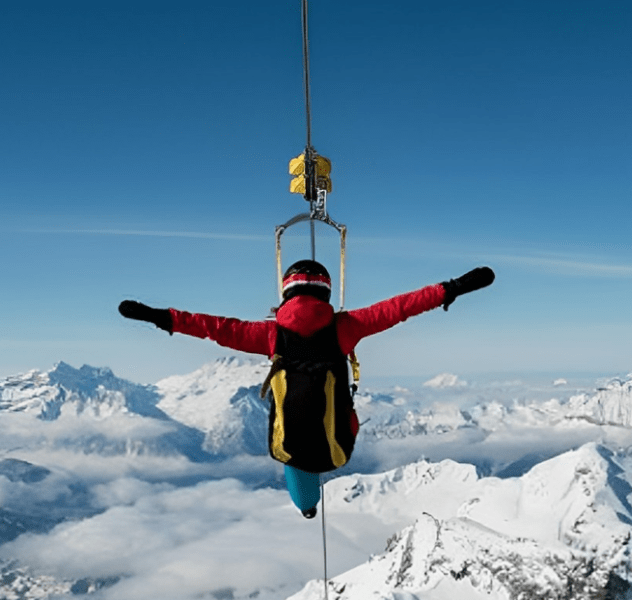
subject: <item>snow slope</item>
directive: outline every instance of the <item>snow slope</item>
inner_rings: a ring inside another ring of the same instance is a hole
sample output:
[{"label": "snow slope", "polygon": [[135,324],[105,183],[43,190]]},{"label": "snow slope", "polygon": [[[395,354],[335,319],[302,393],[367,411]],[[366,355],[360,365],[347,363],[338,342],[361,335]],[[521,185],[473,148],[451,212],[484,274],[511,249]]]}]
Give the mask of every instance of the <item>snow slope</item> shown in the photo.
[{"label": "snow slope", "polygon": [[[594,599],[607,589],[629,587],[622,582],[630,576],[629,540],[632,534],[632,508],[628,502],[632,473],[624,471],[619,457],[605,447],[589,444],[538,465],[517,479],[477,478],[471,467],[445,462],[439,464],[419,463],[381,475],[346,477],[329,484],[327,500],[331,523],[348,515],[369,514],[394,524],[410,523],[389,540],[385,552],[334,578],[330,583],[332,596],[338,600],[397,599],[439,600],[443,598],[508,600],[544,598]],[[323,597],[322,582],[312,582],[290,600],[315,600]]]},{"label": "snow slope", "polygon": [[268,404],[259,397],[261,386],[270,368],[266,363],[244,361],[229,357],[207,365],[186,376],[175,376],[161,380],[155,386],[161,397],[158,407],[176,420],[205,433],[204,449],[215,455],[232,455],[242,452],[258,455],[267,454],[267,426]]},{"label": "snow slope", "polygon": [[[84,364],[79,370],[61,362],[48,372],[32,371],[0,381],[0,415],[16,417],[11,421],[15,430],[20,422],[26,430],[29,416],[40,422],[32,427],[33,435],[27,443],[31,446],[67,449],[92,454],[107,455],[133,455],[150,454],[160,456],[184,456],[194,461],[208,460],[209,456],[202,448],[204,437],[203,433],[171,418],[157,406],[161,397],[152,386],[139,385],[116,377],[109,368],[93,368]],[[52,424],[47,428],[42,428],[42,422]]]},{"label": "snow slope", "polygon": [[[102,600],[223,598],[270,600],[322,598],[322,581],[305,582],[321,574],[320,523],[302,520],[278,484],[279,464],[266,457],[267,403],[258,396],[268,365],[227,358],[190,373],[146,386],[119,379],[109,369],[58,364],[49,372],[32,371],[0,381],[0,598],[51,599],[87,594]],[[353,460],[325,484],[331,581],[331,599],[381,598],[392,600],[558,600],[627,600],[632,479],[632,377],[611,380],[596,389],[576,391],[560,377],[538,391],[520,382],[480,384],[442,373],[416,393],[399,387],[385,392],[364,391],[355,398],[362,426]],[[238,568],[245,559],[249,569]]]},{"label": "snow slope", "polygon": [[[267,373],[268,364],[225,358],[186,375],[167,378],[150,387],[119,379],[109,369],[84,366],[77,370],[62,362],[49,372],[32,371],[0,381],[0,414],[23,413],[47,422],[68,422],[79,417],[85,432],[83,441],[78,434],[57,443],[95,453],[133,453],[182,454],[198,461],[246,455],[266,456],[268,402],[259,397],[260,386]],[[354,458],[345,473],[352,469],[367,472],[390,468],[425,457],[437,460],[446,457],[476,465],[480,474],[520,474],[535,463],[588,441],[599,441],[605,434],[625,445],[632,418],[632,380],[613,380],[598,390],[560,398],[557,384],[550,387],[556,396],[541,400],[503,398],[504,389],[483,388],[460,381],[455,375],[443,374],[431,380],[421,393],[410,393],[400,388],[386,393],[364,392],[356,395],[356,407],[362,424]],[[557,432],[542,444],[544,430]]]},{"label": "snow slope", "polygon": [[593,394],[584,393],[571,398],[568,404],[568,418],[583,419],[602,425],[608,424],[610,425],[632,427],[632,378],[621,380],[617,378],[610,381],[603,387]]}]

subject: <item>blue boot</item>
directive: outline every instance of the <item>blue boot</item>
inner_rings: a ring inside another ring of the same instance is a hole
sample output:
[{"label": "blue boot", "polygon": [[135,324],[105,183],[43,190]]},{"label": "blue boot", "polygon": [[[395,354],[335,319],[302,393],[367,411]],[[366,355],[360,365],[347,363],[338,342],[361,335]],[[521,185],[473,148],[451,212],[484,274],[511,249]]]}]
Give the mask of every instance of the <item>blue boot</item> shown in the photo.
[{"label": "blue boot", "polygon": [[317,513],[316,506],[320,499],[320,474],[307,472],[285,464],[285,476],[288,490],[292,500],[304,517],[310,519],[315,517]]}]

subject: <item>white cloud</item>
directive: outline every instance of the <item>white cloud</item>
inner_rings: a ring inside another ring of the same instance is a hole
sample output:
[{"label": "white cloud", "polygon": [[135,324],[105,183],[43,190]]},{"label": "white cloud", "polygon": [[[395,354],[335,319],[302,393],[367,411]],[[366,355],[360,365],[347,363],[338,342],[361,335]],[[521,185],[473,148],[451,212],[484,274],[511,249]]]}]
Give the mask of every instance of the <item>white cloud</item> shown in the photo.
[{"label": "white cloud", "polygon": [[[144,436],[148,440],[164,431],[165,424],[121,414],[105,419],[68,412],[56,422],[44,422],[26,414],[0,414],[0,427],[7,433],[0,441],[3,452],[50,468],[53,473],[39,483],[27,485],[0,477],[0,499],[41,512],[45,502],[81,512],[80,519],[61,523],[47,534],[28,534],[0,547],[0,559],[9,558],[64,581],[97,577],[121,579],[93,596],[97,600],[189,600],[212,597],[212,592],[234,588],[237,596],[267,589],[274,600],[291,595],[307,581],[322,575],[322,540],[319,520],[307,521],[298,514],[284,489],[251,489],[266,481],[279,480],[281,466],[267,457],[239,456],[223,463],[193,464],[182,457],[160,457],[147,455],[105,456],[57,444],[72,435]],[[489,428],[464,428],[433,435],[419,435],[396,439],[383,438],[377,444],[360,440],[350,469],[380,471],[415,461],[423,456],[435,462],[447,458],[480,464],[519,459],[529,452],[551,455],[589,440],[611,436],[610,431],[582,422],[569,426],[540,427],[537,419],[527,422],[521,405],[515,407],[512,419],[494,421],[492,413],[503,405],[489,402],[496,396],[508,400],[516,387],[525,394],[525,384],[511,381],[477,387],[476,383],[444,389],[423,388],[423,398],[429,401],[450,395],[459,406],[484,394],[492,408],[479,410],[479,420],[488,415]],[[331,576],[366,560],[369,555],[383,550],[386,538],[392,534],[391,524],[370,515],[341,516],[332,505],[327,522]],[[443,403],[436,419],[449,424],[459,414],[456,406]],[[228,479],[190,484],[193,479],[232,476],[246,479],[251,485]],[[616,440],[629,447],[631,433],[618,430]],[[411,395],[402,395],[404,411]],[[557,407],[546,404],[550,413]]]},{"label": "white cloud", "polygon": [[[632,265],[608,262],[591,255],[576,253],[548,253],[536,251],[514,252],[508,249],[504,251],[490,251],[482,247],[477,248],[470,245],[466,248],[459,248],[441,241],[431,240],[355,237],[354,242],[358,249],[379,247],[381,253],[385,247],[390,254],[409,258],[423,250],[423,256],[444,260],[462,260],[463,255],[492,263],[507,263],[572,276],[619,278],[632,278]],[[203,239],[223,241],[250,242],[262,242],[268,244],[270,240],[270,235],[260,235],[191,231],[147,230],[126,229],[27,229],[22,233],[49,234],[176,238]],[[286,236],[304,239],[305,235]]]},{"label": "white cloud", "polygon": [[53,444],[55,440],[77,440],[102,435],[113,440],[124,440],[132,437],[139,440],[150,439],[175,429],[175,424],[134,414],[111,414],[104,418],[96,418],[88,407],[82,414],[76,414],[76,407],[72,404],[63,406],[60,417],[52,421],[39,420],[26,413],[0,413],[0,423],[5,434],[0,441],[0,447],[9,448],[26,440],[31,447],[36,439],[42,444],[47,442]]},{"label": "white cloud", "polygon": [[541,255],[500,254],[489,256],[490,261],[503,262],[558,274],[573,276],[613,278],[632,278],[632,265],[622,264],[615,264],[598,261],[593,258],[585,257],[565,257],[550,255]]},{"label": "white cloud", "polygon": [[34,229],[32,230],[24,230],[23,233],[31,233],[54,234],[118,236],[152,237],[173,238],[208,239],[226,241],[237,241],[241,242],[248,241],[269,243],[270,236],[256,235],[185,231],[149,230],[100,229]]},{"label": "white cloud", "polygon": [[167,483],[161,483],[153,484],[130,477],[124,477],[110,482],[95,485],[92,489],[93,500],[92,503],[96,508],[107,508],[118,506],[132,505],[142,498],[158,492],[171,490],[175,487]]},{"label": "white cloud", "polygon": [[[285,491],[266,489],[252,491],[233,479],[205,483],[192,487],[152,493],[149,487],[127,481],[111,485],[106,499],[119,501],[121,492],[139,495],[137,501],[128,506],[116,506],[99,515],[77,522],[60,524],[49,535],[26,535],[0,548],[0,558],[13,558],[30,565],[36,570],[64,579],[124,576],[116,585],[101,592],[100,598],[111,600],[123,598],[127,600],[168,600],[193,598],[217,590],[233,588],[240,594],[248,594],[258,589],[285,586],[289,594],[298,589],[306,580],[320,576],[322,565],[322,546],[319,520],[307,521],[293,508]],[[381,549],[384,540],[380,537],[374,547],[363,550],[356,548],[350,533],[340,532],[333,522],[331,536],[339,558],[332,568],[336,573],[366,559],[369,552]]]},{"label": "white cloud", "polygon": [[448,243],[438,240],[379,238],[360,238],[353,239],[360,250],[378,251],[382,256],[386,252],[391,256],[406,259],[417,256],[423,256],[426,261],[431,259],[440,263],[446,261],[463,263],[463,259],[487,262],[492,266],[504,263],[552,273],[570,276],[624,278],[632,278],[632,264],[625,264],[620,260],[630,249],[611,247],[609,256],[605,251],[601,255],[586,253],[584,248],[577,247],[576,251],[572,248],[567,252],[546,252],[535,247],[515,250],[509,247],[501,248],[499,243],[494,245],[470,243],[466,245],[457,245],[452,241]]}]

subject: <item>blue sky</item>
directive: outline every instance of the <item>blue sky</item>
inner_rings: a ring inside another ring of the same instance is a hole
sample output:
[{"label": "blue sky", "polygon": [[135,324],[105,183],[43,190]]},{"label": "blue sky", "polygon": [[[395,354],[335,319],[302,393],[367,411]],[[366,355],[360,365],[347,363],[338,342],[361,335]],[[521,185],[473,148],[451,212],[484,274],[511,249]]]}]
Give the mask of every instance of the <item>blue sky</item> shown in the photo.
[{"label": "blue sky", "polygon": [[[498,275],[492,288],[458,300],[448,313],[433,311],[359,345],[366,378],[529,370],[617,374],[632,371],[632,252],[629,229],[632,182],[632,6],[625,1],[397,2],[311,0],[310,11],[313,146],[333,162],[329,215],[349,227],[347,308],[354,308],[489,264]],[[49,369],[58,361],[111,367],[117,374],[142,383],[189,371],[228,352],[209,342],[167,335],[121,318],[115,307],[129,297],[154,305],[252,319],[264,318],[276,300],[273,229],[307,207],[301,197],[288,194],[287,162],[305,147],[299,0],[259,2],[3,2],[0,8],[0,280],[0,377],[34,368]],[[297,228],[283,246],[288,261],[308,254],[307,231]],[[336,238],[320,228],[317,257],[336,271]]]}]

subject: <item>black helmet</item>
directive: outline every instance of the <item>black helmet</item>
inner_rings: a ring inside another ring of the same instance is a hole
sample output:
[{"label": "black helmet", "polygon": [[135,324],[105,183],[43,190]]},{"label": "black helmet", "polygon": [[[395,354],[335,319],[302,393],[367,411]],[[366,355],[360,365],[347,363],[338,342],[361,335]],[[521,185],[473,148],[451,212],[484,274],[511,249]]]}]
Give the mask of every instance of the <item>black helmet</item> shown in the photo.
[{"label": "black helmet", "polygon": [[300,295],[310,295],[329,303],[331,295],[331,278],[326,268],[321,264],[313,260],[300,260],[289,267],[286,271],[283,277],[283,300],[286,301],[295,296]]}]

